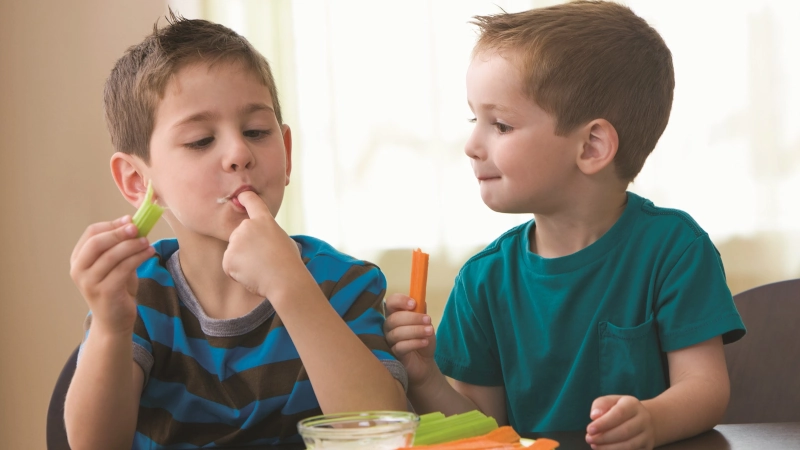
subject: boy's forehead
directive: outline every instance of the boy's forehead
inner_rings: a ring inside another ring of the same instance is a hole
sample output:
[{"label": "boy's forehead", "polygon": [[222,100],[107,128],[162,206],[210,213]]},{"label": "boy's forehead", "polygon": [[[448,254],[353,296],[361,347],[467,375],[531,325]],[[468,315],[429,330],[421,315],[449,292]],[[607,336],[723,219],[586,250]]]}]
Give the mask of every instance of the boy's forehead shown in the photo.
[{"label": "boy's forehead", "polygon": [[471,62],[467,71],[466,81],[467,85],[468,101],[484,103],[495,109],[503,109],[504,100],[517,99],[525,93],[524,85],[518,71],[509,60],[499,55],[476,57]]},{"label": "boy's forehead", "polygon": [[[243,84],[257,84],[267,88],[255,70],[238,61],[228,61],[222,60],[212,63],[197,61],[184,63],[173,72],[166,83],[162,97],[168,93],[174,94],[181,94],[185,89],[205,85],[215,85],[221,80],[237,82]],[[269,89],[266,94],[269,95]]]},{"label": "boy's forehead", "polygon": [[156,107],[156,122],[171,127],[190,122],[198,122],[212,118],[221,110],[235,111],[239,115],[247,115],[263,111],[276,115],[275,106],[269,89],[254,71],[240,64],[231,64],[227,63],[209,64],[200,62],[184,65],[171,76]]}]

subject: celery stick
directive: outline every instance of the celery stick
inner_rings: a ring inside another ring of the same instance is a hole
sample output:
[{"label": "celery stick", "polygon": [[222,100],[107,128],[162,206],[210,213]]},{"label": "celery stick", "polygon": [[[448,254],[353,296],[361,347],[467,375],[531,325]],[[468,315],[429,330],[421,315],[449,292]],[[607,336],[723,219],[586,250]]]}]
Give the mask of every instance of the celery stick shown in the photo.
[{"label": "celery stick", "polygon": [[431,412],[433,413],[429,413],[420,415],[420,425],[424,424],[425,423],[429,423],[435,420],[442,419],[446,418],[444,414],[440,412]]},{"label": "celery stick", "polygon": [[479,436],[483,435],[499,427],[496,422],[491,418],[488,420],[480,420],[473,423],[462,424],[426,433],[421,436],[415,436],[415,445],[426,445],[450,442],[455,440]]},{"label": "celery stick", "polygon": [[144,200],[132,218],[132,223],[137,227],[138,233],[138,237],[145,237],[149,233],[164,211],[160,206],[152,202],[153,194],[152,180],[149,180]]},{"label": "celery stick", "polygon": [[443,443],[465,438],[480,436],[498,428],[498,424],[494,418],[486,416],[477,410],[445,417],[440,413],[427,414],[420,417],[420,424],[415,435],[415,445],[426,445]]}]

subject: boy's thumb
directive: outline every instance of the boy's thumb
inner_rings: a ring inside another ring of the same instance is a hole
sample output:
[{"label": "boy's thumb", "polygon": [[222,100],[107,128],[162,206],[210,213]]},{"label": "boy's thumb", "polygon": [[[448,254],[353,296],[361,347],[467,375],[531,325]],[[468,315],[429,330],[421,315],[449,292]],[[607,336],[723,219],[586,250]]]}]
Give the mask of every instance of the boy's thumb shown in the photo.
[{"label": "boy's thumb", "polygon": [[603,415],[615,405],[619,400],[623,396],[619,395],[610,395],[596,398],[592,404],[590,412],[590,419],[595,420]]}]

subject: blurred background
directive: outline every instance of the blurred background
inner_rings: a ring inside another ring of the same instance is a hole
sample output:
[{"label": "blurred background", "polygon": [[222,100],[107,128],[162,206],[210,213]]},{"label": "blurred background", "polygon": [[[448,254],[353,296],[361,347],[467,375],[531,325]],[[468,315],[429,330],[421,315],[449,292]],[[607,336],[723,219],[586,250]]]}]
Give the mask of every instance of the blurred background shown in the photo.
[{"label": "blurred background", "polygon": [[[45,449],[45,416],[52,388],[68,355],[80,341],[87,307],[69,278],[69,257],[75,242],[88,224],[133,212],[112,183],[108,163],[112,150],[103,119],[102,92],[104,81],[118,56],[149,33],[170,7],[188,18],[204,18],[225,24],[247,37],[272,62],[287,123],[294,127],[294,176],[278,220],[290,234],[309,234],[326,240],[341,250],[380,265],[388,278],[389,292],[408,292],[411,250],[418,247],[430,254],[429,311],[437,323],[458,268],[472,255],[509,228],[531,217],[494,213],[482,204],[463,146],[471,129],[463,82],[476,29],[468,23],[473,15],[517,11],[559,2],[528,0],[411,0],[388,2],[361,0],[152,0],[59,2],[54,0],[2,1],[0,7],[0,165],[3,202],[0,218],[2,314],[0,318],[0,430],[4,449]],[[800,2],[775,0],[635,0],[623,1],[660,31],[673,53],[677,83],[671,120],[657,147],[630,189],[662,206],[686,210],[708,232],[722,254],[730,288],[734,294],[758,285],[800,276],[800,27]],[[154,239],[171,236],[163,220],[150,237]]]}]

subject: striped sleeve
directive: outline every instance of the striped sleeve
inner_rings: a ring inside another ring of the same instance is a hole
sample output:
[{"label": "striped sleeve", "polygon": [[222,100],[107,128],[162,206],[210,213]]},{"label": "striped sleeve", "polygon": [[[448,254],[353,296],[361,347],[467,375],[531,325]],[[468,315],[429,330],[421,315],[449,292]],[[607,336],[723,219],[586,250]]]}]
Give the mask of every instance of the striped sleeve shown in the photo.
[{"label": "striped sleeve", "polygon": [[[154,359],[152,353],[152,345],[143,321],[141,315],[137,313],[137,316],[132,337],[133,355],[133,360],[142,368],[144,375],[144,384],[146,385],[153,365]],[[90,332],[92,320],[92,314],[90,310],[84,322],[84,337],[79,349],[78,360],[79,362],[83,352],[84,346]]]},{"label": "striped sleeve", "polygon": [[386,290],[386,278],[376,265],[366,262],[360,261],[356,263],[348,264],[334,283],[321,283],[320,286],[328,297],[332,306],[359,338],[384,365],[395,378],[407,389],[407,375],[405,369],[392,353],[383,333],[383,326],[385,318],[383,314],[383,301]]}]

